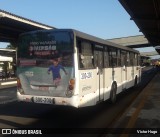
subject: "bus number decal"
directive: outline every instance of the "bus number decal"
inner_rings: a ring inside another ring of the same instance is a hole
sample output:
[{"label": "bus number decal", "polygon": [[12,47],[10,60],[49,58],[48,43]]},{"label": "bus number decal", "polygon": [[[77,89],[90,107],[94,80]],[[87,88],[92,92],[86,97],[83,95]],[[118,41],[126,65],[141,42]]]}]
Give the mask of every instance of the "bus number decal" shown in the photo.
[{"label": "bus number decal", "polygon": [[81,80],[88,79],[92,78],[92,72],[83,72],[85,73],[80,73],[80,78]]}]

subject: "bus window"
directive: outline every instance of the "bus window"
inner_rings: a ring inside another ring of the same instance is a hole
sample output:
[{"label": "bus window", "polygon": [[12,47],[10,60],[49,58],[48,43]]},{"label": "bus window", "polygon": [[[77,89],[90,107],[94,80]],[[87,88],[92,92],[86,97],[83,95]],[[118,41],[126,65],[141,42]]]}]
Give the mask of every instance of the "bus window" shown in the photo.
[{"label": "bus window", "polygon": [[126,51],[122,50],[121,51],[121,65],[122,67],[127,65],[127,56],[126,53],[127,55]]},{"label": "bus window", "polygon": [[128,66],[132,65],[130,63],[130,52],[127,52],[127,66]]},{"label": "bus window", "polygon": [[138,54],[137,61],[137,65],[140,66],[140,58],[141,60],[140,54]]},{"label": "bus window", "polygon": [[98,57],[94,49],[94,66],[95,68],[98,67]]},{"label": "bus window", "polygon": [[109,48],[105,47],[104,56],[104,66],[105,68],[109,67],[109,62],[108,49]]},{"label": "bus window", "polygon": [[134,53],[131,52],[130,55],[130,65],[133,66],[134,64],[134,57],[135,59]]},{"label": "bus window", "polygon": [[120,67],[121,65],[121,53],[119,49],[118,48],[117,55],[117,66]]},{"label": "bus window", "polygon": [[109,61],[109,67],[112,67],[112,54],[110,49],[110,47],[108,51]]},{"label": "bus window", "polygon": [[109,60],[110,64],[109,62],[111,68],[111,65],[113,67],[117,67],[117,49],[115,48],[110,48],[109,51]]},{"label": "bus window", "polygon": [[79,64],[81,65],[79,65],[81,69],[86,69],[93,68],[93,55],[92,44],[88,42],[80,40],[78,41],[79,53]]},{"label": "bus window", "polygon": [[[48,103],[52,104],[53,102],[50,97],[59,97],[70,96],[74,95],[69,91],[73,91],[73,87],[70,83],[71,79],[73,82],[75,77],[74,71],[73,44],[72,33],[68,31],[44,30],[40,30],[38,31],[30,32],[23,34],[19,37],[19,41],[17,57],[17,77],[19,80],[19,82],[25,83],[17,87],[20,95],[22,91],[24,95],[31,95],[30,99],[32,98],[35,102],[40,103],[43,99],[43,103]],[[33,99],[32,96],[41,96],[41,99]]]},{"label": "bus window", "polygon": [[101,70],[103,67],[103,52],[101,50],[98,55],[99,60],[98,62],[98,66]]},{"label": "bus window", "polygon": [[94,48],[94,67],[97,67],[101,69],[105,66],[103,66],[104,62],[104,58],[103,53],[104,49],[103,45],[95,45]]},{"label": "bus window", "polygon": [[137,66],[138,65],[137,54],[134,54],[134,66]]}]

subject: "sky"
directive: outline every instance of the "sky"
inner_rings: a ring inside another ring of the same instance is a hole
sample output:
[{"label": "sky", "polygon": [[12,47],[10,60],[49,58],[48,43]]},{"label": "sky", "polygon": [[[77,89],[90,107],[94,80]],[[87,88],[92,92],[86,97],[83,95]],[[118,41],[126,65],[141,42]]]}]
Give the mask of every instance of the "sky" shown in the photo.
[{"label": "sky", "polygon": [[[134,21],[130,20],[130,16],[128,14],[119,2],[118,0],[22,0],[0,0],[0,9],[32,20],[48,25],[58,28],[72,28],[104,39],[108,39],[124,37],[139,35],[142,35],[138,28],[134,22]],[[154,51],[154,48],[144,48],[139,51],[145,52],[150,51]],[[0,48],[6,47],[6,44],[0,42]]]}]

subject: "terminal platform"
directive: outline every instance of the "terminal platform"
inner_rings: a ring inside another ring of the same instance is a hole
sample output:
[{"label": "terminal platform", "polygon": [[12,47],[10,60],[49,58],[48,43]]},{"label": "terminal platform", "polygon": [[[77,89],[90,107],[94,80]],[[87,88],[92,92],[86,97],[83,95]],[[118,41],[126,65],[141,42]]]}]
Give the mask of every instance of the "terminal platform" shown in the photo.
[{"label": "terminal platform", "polygon": [[[150,82],[143,90],[136,99],[129,107],[126,111],[120,118],[119,120],[114,123],[112,128],[114,129],[111,134],[105,136],[108,137],[136,137],[134,136],[139,137],[159,137],[160,135],[160,72],[158,72]],[[117,130],[118,134],[121,130],[121,133],[117,135],[116,130]]]},{"label": "terminal platform", "polygon": [[5,80],[0,79],[0,89],[8,88],[17,86],[17,79],[15,78],[9,78]]}]

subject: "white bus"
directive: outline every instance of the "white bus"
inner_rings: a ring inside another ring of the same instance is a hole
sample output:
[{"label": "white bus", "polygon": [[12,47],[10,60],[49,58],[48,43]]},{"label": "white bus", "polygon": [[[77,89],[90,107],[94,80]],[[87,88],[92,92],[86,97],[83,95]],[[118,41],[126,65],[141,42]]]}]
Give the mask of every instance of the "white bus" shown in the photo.
[{"label": "white bus", "polygon": [[21,35],[19,39],[17,66],[17,74],[18,78],[17,83],[17,94],[19,101],[48,104],[60,105],[64,105],[78,107],[92,106],[102,101],[109,99],[113,102],[117,101],[116,100],[116,95],[124,90],[136,85],[140,82],[141,76],[141,71],[139,63],[140,57],[139,52],[130,48],[124,47],[90,35],[81,32],[76,30],[68,29],[56,29],[52,30],[42,30],[31,32],[26,33]]}]

